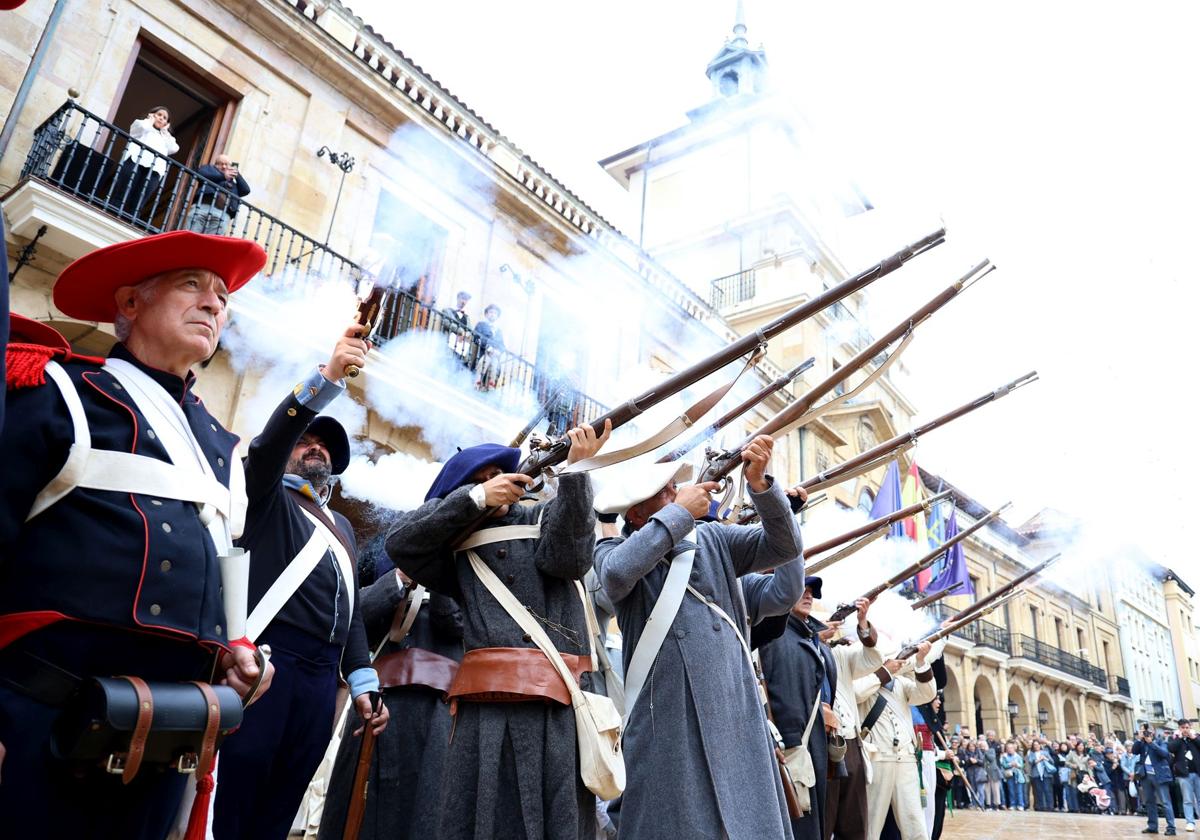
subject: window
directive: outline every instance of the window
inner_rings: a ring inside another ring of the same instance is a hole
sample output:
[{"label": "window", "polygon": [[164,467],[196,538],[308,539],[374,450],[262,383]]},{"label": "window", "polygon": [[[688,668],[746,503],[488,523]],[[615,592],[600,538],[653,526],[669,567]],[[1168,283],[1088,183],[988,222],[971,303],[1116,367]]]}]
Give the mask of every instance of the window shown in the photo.
[{"label": "window", "polygon": [[[377,282],[412,294],[425,304],[432,305],[437,301],[441,266],[448,238],[447,231],[397,196],[385,190],[381,191],[372,230],[371,250],[379,256],[379,264],[373,267]],[[479,313],[486,306],[489,302],[480,302]]]},{"label": "window", "polygon": [[1076,628],[1077,646],[1077,655],[1087,658],[1087,652],[1086,637],[1083,628]]},{"label": "window", "polygon": [[1040,638],[1038,627],[1038,608],[1030,605],[1029,610],[1032,633],[1035,640],[1039,640]]},{"label": "window", "polygon": [[858,505],[858,509],[869,515],[872,509],[874,502],[874,496],[869,488],[864,488],[859,497]]},{"label": "window", "polygon": [[1062,619],[1058,617],[1054,617],[1055,629],[1056,643],[1060,649],[1066,649],[1066,639],[1064,633],[1064,627]]},{"label": "window", "polygon": [[[978,601],[983,594],[979,576],[973,575],[969,575],[972,591],[973,589],[972,601]],[[1005,624],[1007,627],[1007,604],[1005,604],[1005,615],[1006,617]]]}]

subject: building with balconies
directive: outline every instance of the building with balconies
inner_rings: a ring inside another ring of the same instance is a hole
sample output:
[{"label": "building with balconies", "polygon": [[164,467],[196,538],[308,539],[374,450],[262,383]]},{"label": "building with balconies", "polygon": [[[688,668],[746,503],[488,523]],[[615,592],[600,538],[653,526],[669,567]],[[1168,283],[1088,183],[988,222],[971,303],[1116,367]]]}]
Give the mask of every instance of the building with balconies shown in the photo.
[{"label": "building with balconies", "polygon": [[1197,631],[1194,609],[1195,592],[1173,570],[1167,569],[1163,581],[1163,589],[1180,687],[1183,716],[1200,719],[1200,646],[1200,635]]},{"label": "building with balconies", "polygon": [[[249,440],[293,366],[319,360],[332,344],[319,327],[348,323],[354,311],[352,295],[375,283],[388,288],[376,335],[381,347],[350,391],[363,409],[350,430],[375,454],[396,451],[432,461],[485,438],[507,440],[540,410],[557,429],[592,418],[628,396],[630,370],[662,376],[737,338],[735,330],[715,308],[614,227],[455,95],[337,0],[117,0],[101,5],[32,0],[5,17],[6,54],[25,56],[0,82],[0,200],[6,223],[13,310],[58,326],[79,352],[104,353],[114,340],[106,326],[71,321],[53,308],[52,281],[69,261],[99,246],[184,226],[201,195],[198,169],[223,151],[236,161],[253,191],[242,200],[225,193],[212,203],[226,211],[225,233],[258,241],[268,252],[267,275],[237,295],[231,329],[274,342],[254,365],[243,365],[229,342],[199,374],[198,390],[216,417]],[[130,133],[131,123],[159,104],[168,107],[179,151],[168,157],[142,147]],[[500,308],[503,342],[472,329],[492,303]],[[450,313],[459,291],[471,294],[466,328]],[[133,156],[160,177],[130,178],[122,163]],[[764,361],[748,379],[763,382],[781,371]],[[768,405],[778,409],[791,397],[787,388]]]},{"label": "building with balconies", "polygon": [[[795,103],[771,90],[765,50],[751,45],[740,3],[732,34],[705,70],[712,83],[712,98],[687,113],[687,124],[603,159],[599,162],[639,205],[637,242],[717,310],[738,333],[745,335],[850,276],[884,254],[853,254],[849,222],[874,208],[847,172],[838,170],[837,157]],[[910,428],[915,408],[888,373],[849,403],[806,425],[776,445],[794,467],[787,478],[797,482]],[[861,317],[870,289],[854,294],[770,343],[768,358],[785,370],[815,355],[814,381],[820,381],[872,341]],[[881,467],[828,491],[840,506],[869,508],[885,469]],[[866,372],[855,375],[842,391],[859,383]]]},{"label": "building with balconies", "polygon": [[[1101,587],[1081,582],[1082,589],[1062,587],[1052,576],[1041,575],[1022,587],[1022,593],[982,619],[968,625],[948,637],[944,655],[948,679],[944,698],[948,724],[962,724],[973,732],[993,730],[1002,735],[1039,731],[1058,738],[1087,731],[1132,733],[1134,707],[1119,647],[1116,615],[1111,597],[1101,598]],[[1015,529],[999,518],[963,541],[974,595],[950,595],[932,609],[939,620],[944,619],[1004,585],[1050,554],[1061,544],[1058,532],[1043,526],[1050,512],[1044,512]],[[930,493],[951,490],[960,530],[965,530],[990,510],[940,476],[921,469],[922,480]]]}]

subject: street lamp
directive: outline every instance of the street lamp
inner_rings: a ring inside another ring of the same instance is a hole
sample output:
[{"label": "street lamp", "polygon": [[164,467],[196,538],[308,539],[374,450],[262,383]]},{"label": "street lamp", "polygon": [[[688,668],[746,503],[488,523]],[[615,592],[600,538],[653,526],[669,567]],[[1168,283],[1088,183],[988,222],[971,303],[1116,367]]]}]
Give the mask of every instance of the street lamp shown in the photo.
[{"label": "street lamp", "polygon": [[354,158],[347,153],[336,152],[323,145],[316,153],[319,158],[328,156],[329,162],[340,169],[342,173],[331,218],[324,243],[327,247],[331,233],[346,175],[353,170],[356,162]]},{"label": "street lamp", "polygon": [[1037,716],[1040,726],[1044,728],[1049,720],[1049,711],[1043,708],[1039,708]]},{"label": "street lamp", "polygon": [[1007,705],[1007,710],[1010,720],[1010,732],[1014,737],[1016,734],[1016,718],[1020,709],[1016,702],[1010,701]]}]

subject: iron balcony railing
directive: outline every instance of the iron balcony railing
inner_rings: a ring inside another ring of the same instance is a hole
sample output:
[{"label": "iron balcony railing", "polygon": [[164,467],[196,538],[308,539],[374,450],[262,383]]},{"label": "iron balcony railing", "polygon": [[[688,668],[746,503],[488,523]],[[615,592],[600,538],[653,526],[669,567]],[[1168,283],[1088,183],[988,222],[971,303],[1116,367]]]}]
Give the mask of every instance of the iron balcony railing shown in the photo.
[{"label": "iron balcony railing", "polygon": [[712,280],[710,284],[710,305],[715,309],[737,305],[754,297],[757,290],[755,269],[749,269]]},{"label": "iron balcony railing", "polygon": [[549,434],[556,435],[584,422],[588,422],[608,411],[607,407],[583,393],[565,376],[555,376],[505,349],[500,340],[470,328],[445,312],[429,306],[408,291],[391,289],[384,299],[374,337],[377,344],[384,345],[414,331],[424,331],[444,336],[447,357],[455,360],[469,376],[474,388],[499,408],[520,412],[536,411],[537,406],[545,410]]},{"label": "iron balcony railing", "polygon": [[[980,619],[955,630],[954,634],[966,639],[974,644],[1011,654],[1011,643],[1008,632],[1005,627]],[[942,603],[933,604],[933,610],[939,621],[943,621],[954,616],[957,611]]]},{"label": "iron balcony railing", "polygon": [[217,228],[208,232],[254,240],[269,254],[264,272],[271,275],[290,274],[357,281],[362,272],[355,263],[262,210],[190,168],[139,143],[128,133],[68,100],[34,131],[33,143],[20,176],[47,183],[121,221],[148,234],[199,226],[192,213],[194,209],[214,210]]},{"label": "iron balcony railing", "polygon": [[[126,132],[68,100],[37,129],[20,177],[32,178],[52,186],[147,234],[188,228],[189,211],[198,205],[210,205],[225,214],[218,233],[257,241],[269,255],[263,272],[270,277],[269,288],[294,289],[311,283],[342,282],[354,285],[364,276],[360,266],[174,160],[146,148]],[[506,350],[500,343],[461,325],[405,290],[389,291],[375,336],[381,343],[417,329],[447,334],[447,352],[456,355],[484,400],[515,412],[529,411],[532,402],[546,409],[550,433],[557,433],[604,413],[608,409],[561,378]]]},{"label": "iron balcony railing", "polygon": [[1109,677],[1109,693],[1126,697],[1131,697],[1130,685],[1127,679],[1121,676],[1113,675]]},{"label": "iron balcony railing", "polygon": [[1015,654],[1090,682],[1107,690],[1108,681],[1106,672],[1102,669],[1092,665],[1084,659],[1024,634],[1013,634],[1013,640],[1019,644],[1013,646],[1019,649],[1019,654]]}]

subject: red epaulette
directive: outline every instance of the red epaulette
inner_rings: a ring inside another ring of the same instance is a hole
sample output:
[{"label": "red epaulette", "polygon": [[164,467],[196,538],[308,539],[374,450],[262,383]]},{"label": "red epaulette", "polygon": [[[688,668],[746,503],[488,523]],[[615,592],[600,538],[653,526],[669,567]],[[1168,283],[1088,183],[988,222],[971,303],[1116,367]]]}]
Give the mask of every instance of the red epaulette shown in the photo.
[{"label": "red epaulette", "polygon": [[75,354],[68,350],[30,343],[9,343],[5,349],[5,377],[7,390],[12,390],[39,386],[45,384],[45,368],[49,361],[56,359],[61,362],[68,361],[80,361],[103,365],[104,359],[97,357]]}]

